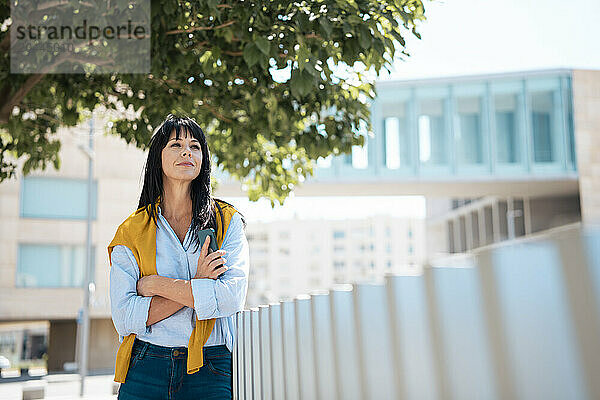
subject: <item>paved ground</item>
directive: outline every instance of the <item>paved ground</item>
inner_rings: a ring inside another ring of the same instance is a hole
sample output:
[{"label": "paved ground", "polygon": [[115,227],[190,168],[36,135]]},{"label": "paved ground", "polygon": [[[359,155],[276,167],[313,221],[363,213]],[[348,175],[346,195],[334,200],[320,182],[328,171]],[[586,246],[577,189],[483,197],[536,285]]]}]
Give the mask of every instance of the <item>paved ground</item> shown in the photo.
[{"label": "paved ground", "polygon": [[40,379],[27,381],[4,383],[0,382],[0,399],[5,400],[22,400],[22,387],[29,385],[45,385],[46,389],[45,395],[45,399],[50,400],[63,400],[74,399],[97,400],[116,400],[116,395],[112,396],[112,391],[113,375],[100,375],[87,377],[85,381],[85,391],[83,399],[79,397],[80,382],[78,376],[73,374],[64,374],[44,376]]}]

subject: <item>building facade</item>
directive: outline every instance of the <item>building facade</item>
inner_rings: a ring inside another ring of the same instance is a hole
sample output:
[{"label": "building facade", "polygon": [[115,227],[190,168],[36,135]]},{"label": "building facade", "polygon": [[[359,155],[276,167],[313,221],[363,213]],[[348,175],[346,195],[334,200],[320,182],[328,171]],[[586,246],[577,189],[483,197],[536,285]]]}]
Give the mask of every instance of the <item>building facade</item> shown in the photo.
[{"label": "building facade", "polygon": [[387,273],[418,274],[425,256],[425,220],[419,219],[391,218],[383,214],[363,219],[329,220],[318,219],[310,220],[291,219],[266,223],[255,222],[248,225],[247,234],[250,250],[250,261],[251,267],[246,307],[252,307],[295,297],[300,294],[321,290],[326,290],[339,283],[353,283],[379,279]]}]

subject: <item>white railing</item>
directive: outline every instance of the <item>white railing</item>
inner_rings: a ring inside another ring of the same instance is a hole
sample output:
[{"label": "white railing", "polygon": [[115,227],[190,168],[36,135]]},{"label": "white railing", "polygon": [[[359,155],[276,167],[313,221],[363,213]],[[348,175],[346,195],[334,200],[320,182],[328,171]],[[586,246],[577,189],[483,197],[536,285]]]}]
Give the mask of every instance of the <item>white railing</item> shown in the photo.
[{"label": "white railing", "polygon": [[319,293],[243,311],[236,315],[237,342],[233,353],[234,395],[238,399],[482,399],[596,399],[600,397],[600,268],[600,235],[571,229],[546,237],[483,250],[474,254],[475,267],[427,266],[422,276],[386,276],[382,283],[337,286],[327,293]]}]

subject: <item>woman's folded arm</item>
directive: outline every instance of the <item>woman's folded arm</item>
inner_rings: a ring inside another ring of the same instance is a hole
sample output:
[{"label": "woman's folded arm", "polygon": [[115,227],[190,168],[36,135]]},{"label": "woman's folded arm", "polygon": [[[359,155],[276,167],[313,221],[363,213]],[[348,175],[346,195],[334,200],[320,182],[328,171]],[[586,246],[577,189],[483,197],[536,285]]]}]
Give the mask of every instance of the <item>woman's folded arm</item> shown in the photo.
[{"label": "woman's folded arm", "polygon": [[226,251],[225,258],[228,269],[219,279],[192,279],[191,284],[194,308],[196,312],[196,318],[200,320],[230,316],[243,309],[246,297],[249,271],[249,249],[240,214],[236,212],[231,219],[221,248]]},{"label": "woman's folded arm", "polygon": [[110,286],[111,312],[114,325],[119,335],[126,336],[132,333],[139,334],[149,332],[151,325],[166,318],[180,310],[184,305],[163,297],[157,296],[149,297],[139,296],[137,292],[137,282],[139,278],[139,268],[136,260],[130,249],[123,245],[116,245],[111,254]]},{"label": "woman's folded arm", "polygon": [[136,285],[139,278],[139,271],[136,260],[131,253],[130,249],[122,245],[118,245],[113,248],[111,255],[110,282],[110,291],[111,313],[114,325],[119,335],[123,336],[127,336],[132,333],[139,334],[147,332],[146,322],[148,317],[148,312],[151,302],[151,298],[142,297],[137,295]]},{"label": "woman's folded arm", "polygon": [[219,279],[176,279],[155,275],[142,278],[139,283],[138,292],[146,296],[161,296],[186,306],[194,308],[197,319],[202,320],[230,316],[243,309],[247,291],[247,280],[249,268],[249,254],[248,243],[244,232],[239,214],[235,213],[230,222],[222,247],[226,252],[226,265],[228,269]]}]

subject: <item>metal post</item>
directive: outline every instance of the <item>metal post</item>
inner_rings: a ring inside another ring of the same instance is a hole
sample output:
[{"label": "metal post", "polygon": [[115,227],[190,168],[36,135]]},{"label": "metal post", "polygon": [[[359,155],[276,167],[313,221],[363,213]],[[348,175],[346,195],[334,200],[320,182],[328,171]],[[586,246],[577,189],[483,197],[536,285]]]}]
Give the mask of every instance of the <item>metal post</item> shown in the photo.
[{"label": "metal post", "polygon": [[477,211],[478,215],[478,223],[479,243],[479,247],[485,246],[487,243],[487,235],[485,220],[485,206],[481,206]]},{"label": "metal post", "polygon": [[513,199],[514,198],[511,197],[507,198],[507,220],[508,234],[508,238],[512,240],[513,239],[515,238],[515,224],[514,220],[515,216]]},{"label": "metal post", "polygon": [[466,251],[462,248],[463,244],[460,235],[460,217],[456,217],[453,222],[453,226],[454,244],[455,252],[459,253],[463,253]]},{"label": "metal post", "polygon": [[466,247],[466,251],[468,251],[473,250],[474,246],[473,224],[472,219],[472,214],[469,210],[464,216],[465,225]]},{"label": "metal post", "polygon": [[94,127],[93,122],[93,113],[90,120],[89,145],[87,154],[88,158],[88,177],[87,210],[87,224],[86,247],[86,262],[85,277],[83,285],[84,299],[83,303],[82,324],[81,326],[82,330],[79,366],[80,380],[80,397],[84,396],[84,384],[87,373],[88,348],[90,324],[89,311],[89,304],[91,284],[90,280],[91,276],[91,264],[92,260],[91,247],[91,236],[92,232],[91,228],[92,218],[92,195],[93,173],[93,131]]},{"label": "metal post", "polygon": [[493,200],[492,207],[492,218],[493,238],[493,242],[496,243],[500,241],[500,226],[499,207],[499,203],[498,205],[499,200],[497,198]]},{"label": "metal post", "polygon": [[525,234],[526,236],[532,233],[531,215],[530,202],[530,198],[528,197],[524,197],[523,200],[524,223]]}]

